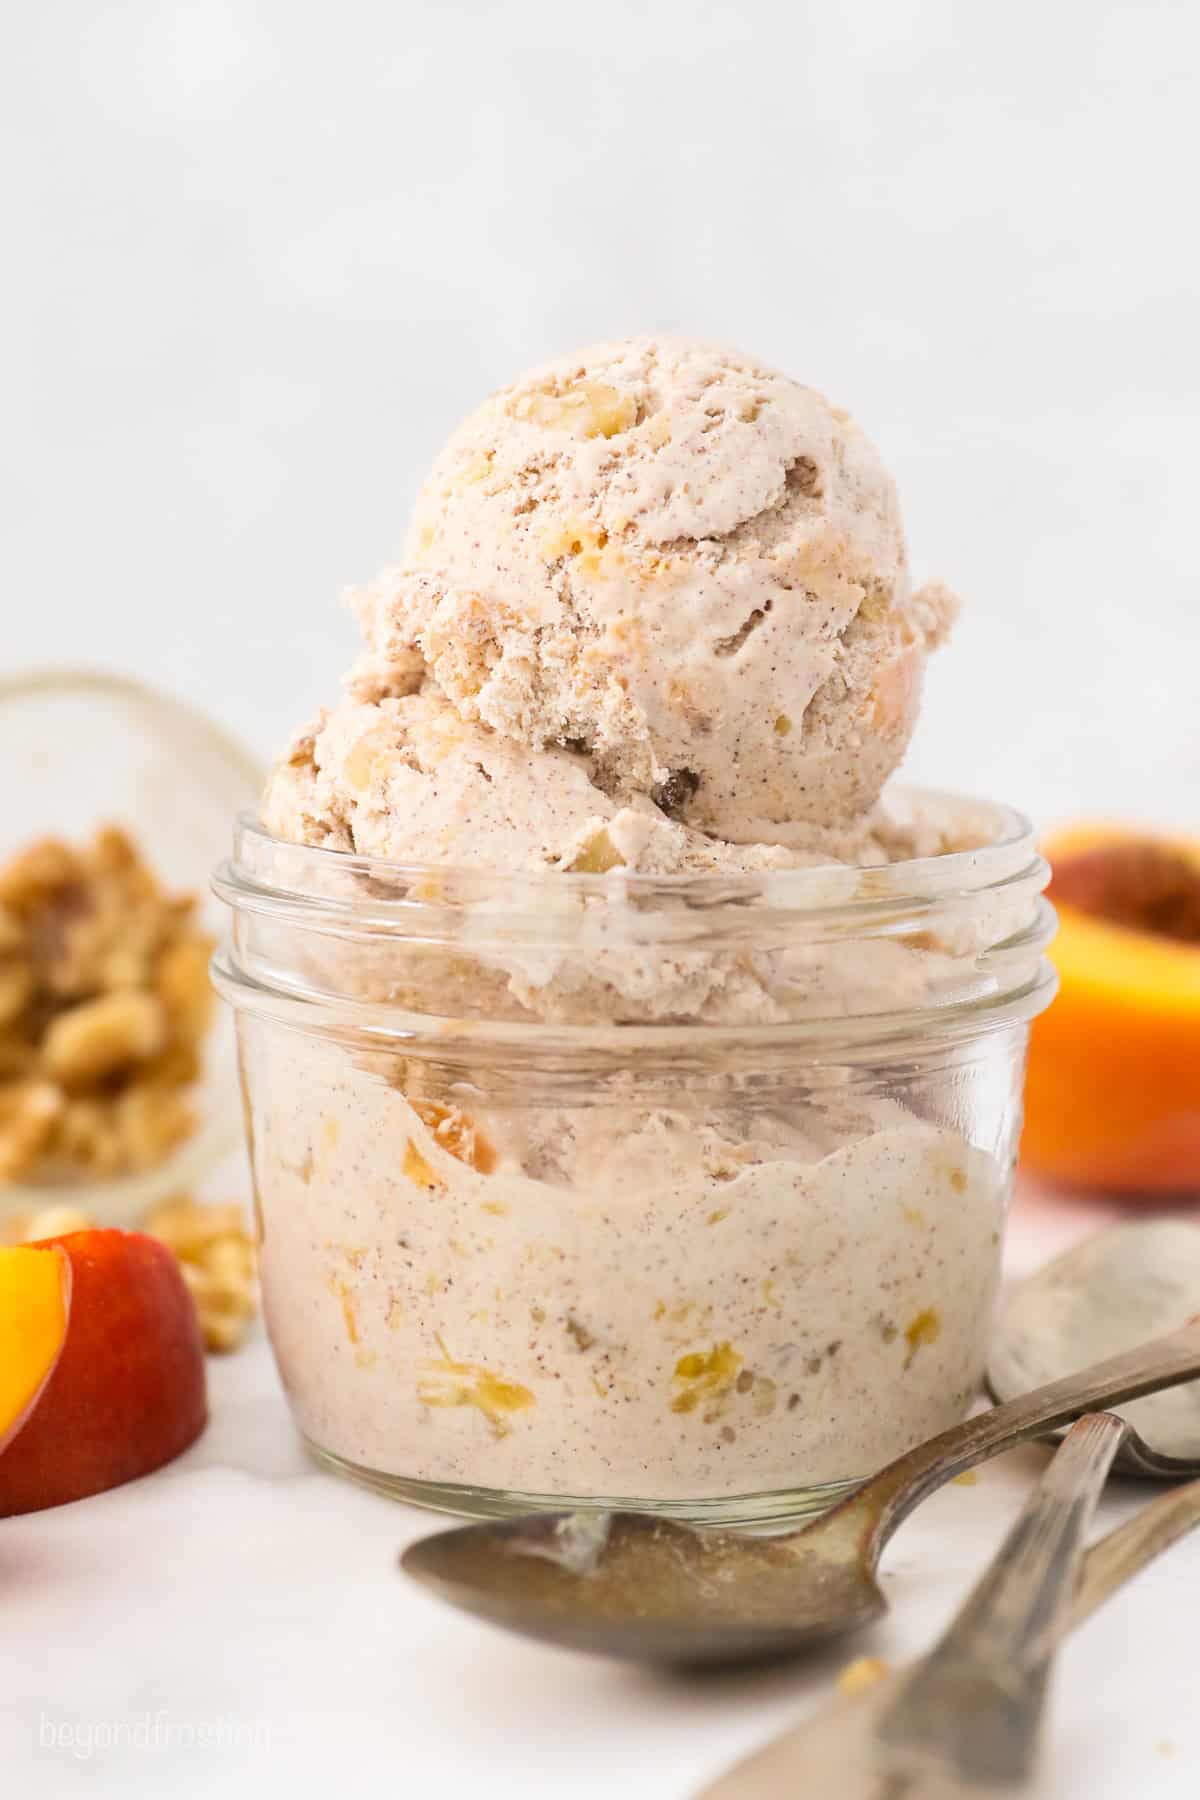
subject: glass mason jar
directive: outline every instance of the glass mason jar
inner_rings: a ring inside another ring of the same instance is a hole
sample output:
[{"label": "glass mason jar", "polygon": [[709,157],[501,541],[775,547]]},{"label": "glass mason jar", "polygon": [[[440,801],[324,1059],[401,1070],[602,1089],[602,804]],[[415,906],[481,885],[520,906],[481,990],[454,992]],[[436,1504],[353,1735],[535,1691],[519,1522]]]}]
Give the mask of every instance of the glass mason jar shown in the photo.
[{"label": "glass mason jar", "polygon": [[265,1319],[299,1429],[322,1461],[401,1498],[465,1514],[616,1505],[732,1524],[778,1520],[826,1505],[848,1484],[964,1415],[981,1379],[1017,1140],[1028,1020],[1052,998],[1046,871],[1024,819],[1000,807],[924,793],[908,799],[968,849],[900,864],[668,878],[553,872],[504,876],[393,863],[279,842],[245,819],[215,886],[234,911],[232,939],[217,961],[216,982],[234,1007],[259,1217]]}]

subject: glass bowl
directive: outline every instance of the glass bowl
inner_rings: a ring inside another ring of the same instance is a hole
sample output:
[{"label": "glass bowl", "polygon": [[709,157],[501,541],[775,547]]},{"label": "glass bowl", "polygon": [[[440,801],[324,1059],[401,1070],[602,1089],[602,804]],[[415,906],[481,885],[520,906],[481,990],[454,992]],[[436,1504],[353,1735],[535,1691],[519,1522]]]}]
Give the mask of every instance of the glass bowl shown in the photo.
[{"label": "glass bowl", "polygon": [[[0,833],[0,864],[40,835],[54,835],[82,844],[104,823],[118,824],[128,830],[167,889],[196,894],[201,924],[216,938],[223,922],[208,887],[210,870],[228,841],[231,818],[259,802],[265,773],[251,754],[201,712],[135,681],[99,672],[54,668],[0,678],[0,764],[8,775]],[[0,1185],[0,1216],[65,1202],[80,1205],[104,1224],[131,1224],[162,1196],[197,1183],[212,1166],[237,1148],[242,1134],[233,1030],[220,1008],[205,1042],[205,1071],[193,1094],[198,1123],[192,1134],[158,1166],[123,1177]]]}]

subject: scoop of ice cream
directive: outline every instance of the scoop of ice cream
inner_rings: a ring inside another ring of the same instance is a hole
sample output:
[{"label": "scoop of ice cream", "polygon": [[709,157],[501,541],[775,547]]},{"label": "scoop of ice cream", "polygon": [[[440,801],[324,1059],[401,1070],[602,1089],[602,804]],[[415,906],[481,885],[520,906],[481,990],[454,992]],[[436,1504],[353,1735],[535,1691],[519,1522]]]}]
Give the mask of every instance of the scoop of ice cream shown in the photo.
[{"label": "scoop of ice cream", "polygon": [[668,817],[644,795],[620,804],[598,785],[588,756],[553,746],[533,750],[461,714],[431,683],[415,693],[377,699],[349,699],[298,734],[273,773],[264,802],[263,822],[275,837],[409,863],[452,864],[497,871],[561,869],[600,874],[619,868],[642,874],[741,872],[841,861],[878,863],[893,854],[881,820],[832,831],[812,826],[791,845],[726,843]]},{"label": "scoop of ice cream", "polygon": [[917,713],[925,655],[942,635],[954,604],[939,586],[912,593],[895,489],[874,448],[848,416],[809,389],[732,350],[690,340],[640,338],[597,347],[547,365],[494,395],[460,427],[436,461],[414,511],[403,564],[354,597],[370,650],[359,678],[375,695],[407,691],[421,662],[463,719],[487,726],[501,739],[538,750],[558,745],[587,755],[596,784],[618,803],[649,795],[666,814],[733,842],[803,841],[808,825],[840,826],[866,815],[905,750]]},{"label": "scoop of ice cream", "polygon": [[[574,1024],[673,1020],[767,1024],[798,1016],[825,1017],[927,1004],[941,985],[956,997],[977,991],[978,919],[954,945],[886,937],[870,941],[785,932],[762,947],[736,929],[727,942],[711,942],[701,914],[692,912],[690,887],[657,886],[651,906],[644,885],[629,891],[624,877],[697,877],[749,878],[739,888],[751,934],[755,906],[843,904],[850,898],[877,898],[872,870],[832,866],[892,862],[970,846],[994,834],[995,822],[928,795],[907,811],[900,795],[851,828],[810,827],[807,845],[733,845],[668,818],[643,795],[621,806],[595,784],[587,757],[557,748],[530,749],[461,716],[431,682],[412,694],[375,700],[348,699],[298,736],[271,778],[263,821],[274,838],[417,867],[416,881],[397,880],[395,866],[365,872],[342,856],[317,859],[302,876],[306,892],[354,905],[391,891],[446,900],[460,926],[450,939],[314,932],[302,951],[314,990],[404,1004],[410,1011],[489,1019],[536,1019]],[[587,882],[537,881],[512,888],[511,877],[563,870],[599,878]],[[803,894],[787,885],[786,871],[808,868]],[[454,872],[426,887],[429,864]],[[297,873],[286,853],[280,876],[291,887]],[[988,944],[1009,934],[988,920]]]}]

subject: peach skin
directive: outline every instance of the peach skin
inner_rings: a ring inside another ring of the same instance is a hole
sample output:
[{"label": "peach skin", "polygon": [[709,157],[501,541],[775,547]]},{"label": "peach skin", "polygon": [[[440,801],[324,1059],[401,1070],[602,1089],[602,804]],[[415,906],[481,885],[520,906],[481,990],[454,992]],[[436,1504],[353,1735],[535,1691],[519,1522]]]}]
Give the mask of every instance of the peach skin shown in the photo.
[{"label": "peach skin", "polygon": [[85,1497],[144,1475],[180,1454],[201,1432],[207,1420],[204,1356],[194,1303],[172,1252],[146,1235],[115,1230],[87,1230],[4,1254],[9,1257],[42,1255],[56,1270],[64,1259],[70,1267],[70,1310],[64,1344],[34,1409],[0,1456],[0,1517],[41,1509]]}]

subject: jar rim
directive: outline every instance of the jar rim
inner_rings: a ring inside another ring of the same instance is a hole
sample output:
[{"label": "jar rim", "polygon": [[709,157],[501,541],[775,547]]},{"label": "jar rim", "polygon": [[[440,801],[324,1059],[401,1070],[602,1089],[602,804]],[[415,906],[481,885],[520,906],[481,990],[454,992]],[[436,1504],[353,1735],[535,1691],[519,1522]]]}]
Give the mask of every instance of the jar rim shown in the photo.
[{"label": "jar rim", "polygon": [[[602,874],[553,869],[499,871],[458,864],[409,862],[294,842],[273,836],[251,812],[237,818],[233,853],[213,874],[214,891],[228,904],[302,910],[312,924],[311,908],[369,916],[375,930],[404,920],[411,929],[414,907],[442,909],[481,904],[519,911],[540,911],[551,901],[558,910],[565,898],[607,901],[652,911],[654,902],[703,908],[754,901],[784,915],[869,917],[873,909],[904,904],[920,907],[975,895],[1022,880],[1044,887],[1050,871],[1038,852],[1032,823],[1015,808],[947,790],[897,786],[887,794],[892,803],[974,828],[968,834],[980,841],[936,854],[871,865],[834,863],[738,872],[651,874],[614,869]],[[355,878],[363,890],[351,900],[343,884],[346,877]],[[335,877],[341,892],[330,892],[329,877]]]},{"label": "jar rim", "polygon": [[[232,940],[215,964],[216,985],[237,1004],[284,1022],[364,1041],[434,1041],[448,1057],[459,1039],[478,1058],[486,1041],[501,1058],[536,1024],[543,1052],[555,1041],[565,1056],[617,1034],[642,1052],[688,1040],[740,1041],[759,1058],[823,1032],[843,1045],[893,1039],[934,1018],[948,1042],[1040,1011],[1054,987],[1042,954],[1053,930],[1053,911],[1041,895],[1050,874],[1026,819],[1012,809],[931,789],[908,795],[926,820],[940,808],[947,822],[971,819],[975,847],[878,866],[840,865],[670,877],[542,871],[509,874],[394,861],[290,843],[271,836],[253,816],[239,819],[233,856],[214,872],[213,887],[236,915]],[[451,1017],[434,975],[427,1011],[405,998],[415,972],[433,968],[443,952],[539,993],[565,974],[580,1021],[555,1020],[518,997],[513,1017],[485,984]],[[758,1031],[736,1012],[743,975],[757,994],[764,958],[786,977],[772,996],[779,1018]],[[696,1013],[693,978],[719,994],[731,974],[731,1012]],[[825,969],[837,967],[840,985],[823,1011],[812,1006]],[[659,980],[677,1003],[644,1009],[643,994]],[[914,994],[915,954],[931,983],[919,999]]]}]

